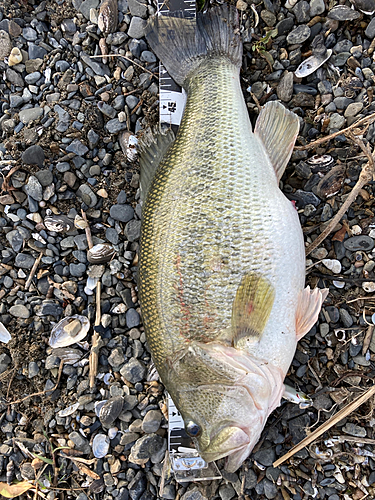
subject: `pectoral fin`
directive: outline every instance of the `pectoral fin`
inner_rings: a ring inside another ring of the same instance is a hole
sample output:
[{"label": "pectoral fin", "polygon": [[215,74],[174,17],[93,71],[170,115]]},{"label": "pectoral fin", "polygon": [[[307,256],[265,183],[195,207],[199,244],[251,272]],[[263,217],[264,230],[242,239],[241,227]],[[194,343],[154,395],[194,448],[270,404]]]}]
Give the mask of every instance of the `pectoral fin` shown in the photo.
[{"label": "pectoral fin", "polygon": [[140,163],[141,176],[140,181],[141,201],[144,201],[158,166],[173,142],[175,138],[173,131],[169,129],[165,131],[160,129],[152,132],[150,129],[147,129],[139,141]]},{"label": "pectoral fin", "polygon": [[233,342],[235,347],[239,340],[243,338],[252,339],[257,342],[262,334],[271,312],[273,305],[275,293],[272,285],[265,278],[258,274],[254,273],[245,275],[242,279],[237,291],[234,301],[232,311],[232,320]]},{"label": "pectoral fin", "polygon": [[261,140],[267,152],[269,158],[275,170],[279,182],[290,159],[299,130],[299,120],[296,114],[287,110],[283,105],[275,101],[266,104],[261,111],[257,120],[254,132]]},{"label": "pectoral fin", "polygon": [[296,316],[296,329],[297,339],[299,340],[307,333],[308,333],[316,322],[322,305],[330,290],[316,288],[311,291],[309,286],[300,293]]}]

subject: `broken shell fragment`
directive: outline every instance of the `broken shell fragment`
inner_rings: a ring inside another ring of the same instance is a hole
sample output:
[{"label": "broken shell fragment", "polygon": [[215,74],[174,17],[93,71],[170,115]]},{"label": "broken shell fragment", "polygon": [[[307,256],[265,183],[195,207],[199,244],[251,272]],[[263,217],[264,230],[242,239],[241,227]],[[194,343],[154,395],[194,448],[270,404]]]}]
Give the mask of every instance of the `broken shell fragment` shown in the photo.
[{"label": "broken shell fragment", "polygon": [[113,427],[108,430],[108,436],[110,440],[114,439],[116,436],[118,432],[118,428],[117,427]]},{"label": "broken shell fragment", "polygon": [[332,282],[335,287],[340,289],[345,287],[345,282],[341,281],[332,280],[334,281]]},{"label": "broken shell fragment", "polygon": [[119,141],[121,148],[124,154],[131,163],[137,160],[138,153],[137,149],[138,141],[137,137],[129,131],[124,131],[120,136]]},{"label": "broken shell fragment", "polygon": [[362,288],[363,288],[365,292],[370,293],[374,292],[375,290],[375,282],[365,282],[362,284]]},{"label": "broken shell fragment", "polygon": [[66,417],[72,415],[78,408],[80,404],[78,402],[64,409],[59,411],[58,414],[59,417]]},{"label": "broken shell fragment", "polygon": [[103,458],[105,457],[109,450],[110,440],[108,436],[104,434],[98,434],[94,437],[93,441],[92,446],[93,453],[96,458]]},{"label": "broken shell fragment", "polygon": [[49,345],[53,348],[64,347],[77,343],[85,338],[90,328],[90,323],[87,317],[78,315],[73,315],[73,316],[64,318],[57,324],[53,327],[49,341]]},{"label": "broken shell fragment", "polygon": [[47,216],[44,220],[44,224],[47,229],[47,230],[57,232],[67,232],[73,229],[73,222],[67,216],[61,215],[55,215],[51,216]]},{"label": "broken shell fragment", "polygon": [[321,180],[317,186],[317,194],[320,198],[325,199],[332,197],[340,191],[343,185],[345,178],[345,171],[346,173],[345,165],[338,165],[330,170]]},{"label": "broken shell fragment", "polygon": [[331,155],[326,154],[324,155],[315,155],[308,159],[307,162],[310,166],[311,164],[311,169],[312,173],[328,172],[331,167],[333,166],[334,162],[334,161]]},{"label": "broken shell fragment", "polygon": [[335,259],[323,259],[322,262],[324,264],[326,268],[330,270],[335,274],[339,274],[341,271],[342,267],[340,261]]},{"label": "broken shell fragment", "polygon": [[6,344],[11,340],[11,336],[9,332],[1,322],[0,323],[0,342],[2,342]]},{"label": "broken shell fragment", "polygon": [[324,56],[313,55],[304,60],[298,67],[294,74],[298,77],[302,78],[307,76],[313,73],[327,61],[331,57],[332,53],[332,49],[328,49]]},{"label": "broken shell fragment", "polygon": [[118,22],[118,5],[117,0],[104,0],[100,7],[98,18],[98,26],[102,33],[107,34],[112,33],[116,30]]},{"label": "broken shell fragment", "polygon": [[89,226],[88,225],[87,221],[82,217],[78,215],[76,215],[74,220],[74,224],[75,228],[80,229],[85,229]]},{"label": "broken shell fragment", "polygon": [[102,243],[95,245],[90,249],[88,250],[87,254],[87,258],[90,263],[96,264],[100,264],[108,262],[112,259],[116,252],[112,246],[108,244],[104,243]]},{"label": "broken shell fragment", "polygon": [[52,354],[56,356],[67,365],[73,365],[80,360],[83,356],[83,354],[81,350],[73,348],[67,347],[58,347],[60,348],[53,349]]},{"label": "broken shell fragment", "polygon": [[9,56],[8,59],[8,66],[13,66],[18,64],[21,63],[23,58],[20,49],[16,47],[14,47],[11,51]]}]

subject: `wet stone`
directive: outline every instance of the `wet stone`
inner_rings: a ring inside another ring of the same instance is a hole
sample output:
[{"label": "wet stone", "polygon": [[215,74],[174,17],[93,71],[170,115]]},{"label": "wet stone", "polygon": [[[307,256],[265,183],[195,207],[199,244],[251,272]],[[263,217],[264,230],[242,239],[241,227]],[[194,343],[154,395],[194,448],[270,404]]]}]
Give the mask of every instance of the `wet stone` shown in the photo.
[{"label": "wet stone", "polygon": [[371,251],[374,247],[374,240],[370,237],[366,235],[360,235],[358,236],[354,236],[344,241],[344,246],[347,250],[352,251],[358,251],[362,250],[366,252],[367,252]]},{"label": "wet stone", "polygon": [[325,11],[325,7],[324,0],[310,0],[310,15],[312,18],[321,14]]}]

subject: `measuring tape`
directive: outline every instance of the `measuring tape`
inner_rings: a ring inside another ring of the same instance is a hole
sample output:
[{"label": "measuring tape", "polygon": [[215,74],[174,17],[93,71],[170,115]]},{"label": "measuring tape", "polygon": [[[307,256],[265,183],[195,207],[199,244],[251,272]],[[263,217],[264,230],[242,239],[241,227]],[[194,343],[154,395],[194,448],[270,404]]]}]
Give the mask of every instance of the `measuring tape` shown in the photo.
[{"label": "measuring tape", "polygon": [[[159,97],[160,123],[179,126],[180,125],[186,101],[186,93],[170,76],[162,64],[159,65]],[[195,16],[196,10],[195,0],[166,0],[162,1],[158,0],[158,11],[159,15],[171,12],[180,11],[188,12],[193,17]]]}]

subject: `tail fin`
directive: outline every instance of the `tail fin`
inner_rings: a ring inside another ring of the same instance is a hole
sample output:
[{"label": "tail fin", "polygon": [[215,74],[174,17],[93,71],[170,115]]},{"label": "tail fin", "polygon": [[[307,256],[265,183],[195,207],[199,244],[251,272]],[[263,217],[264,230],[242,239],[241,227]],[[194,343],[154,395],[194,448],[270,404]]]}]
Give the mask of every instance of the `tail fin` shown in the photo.
[{"label": "tail fin", "polygon": [[205,13],[198,12],[196,18],[186,17],[190,15],[183,12],[177,12],[152,18],[146,28],[146,39],[171,76],[179,85],[183,85],[189,74],[197,68],[205,57],[213,57],[217,56],[226,57],[239,68],[242,61],[242,44],[240,40],[237,10],[232,6],[224,4],[220,6],[214,7]]}]

